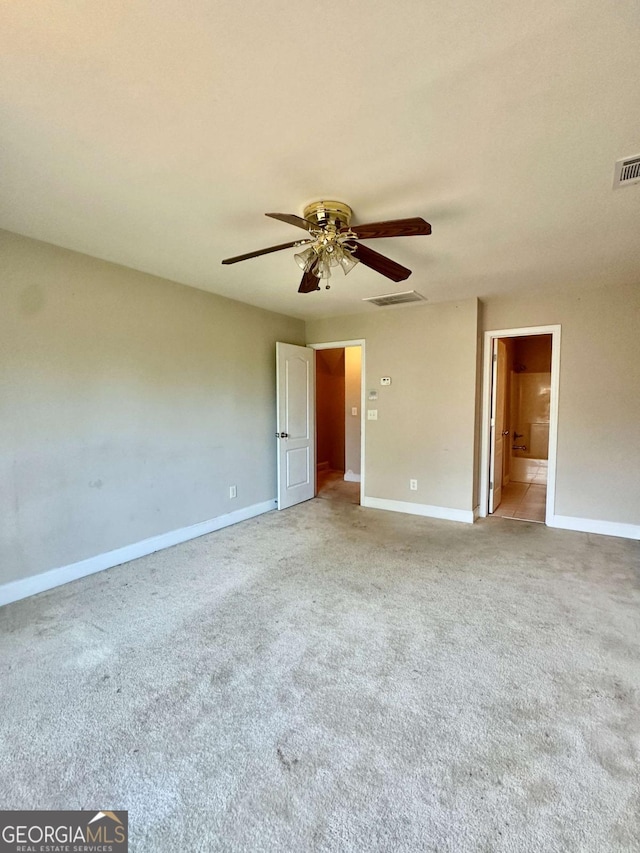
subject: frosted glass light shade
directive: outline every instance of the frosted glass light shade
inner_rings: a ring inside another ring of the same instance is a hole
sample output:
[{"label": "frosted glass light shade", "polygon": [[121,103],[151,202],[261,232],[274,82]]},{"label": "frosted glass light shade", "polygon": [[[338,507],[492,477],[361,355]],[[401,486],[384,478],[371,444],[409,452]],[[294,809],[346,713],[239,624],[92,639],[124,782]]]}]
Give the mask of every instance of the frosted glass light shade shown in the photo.
[{"label": "frosted glass light shade", "polygon": [[345,275],[349,273],[359,262],[359,260],[346,250],[342,249],[338,258],[338,261]]},{"label": "frosted glass light shade", "polygon": [[294,255],[294,258],[299,267],[304,271],[308,271],[316,257],[316,253],[312,247],[308,247],[302,252]]},{"label": "frosted glass light shade", "polygon": [[331,275],[330,262],[325,251],[320,256],[317,264],[314,270],[314,274],[316,274],[319,278],[328,279]]}]

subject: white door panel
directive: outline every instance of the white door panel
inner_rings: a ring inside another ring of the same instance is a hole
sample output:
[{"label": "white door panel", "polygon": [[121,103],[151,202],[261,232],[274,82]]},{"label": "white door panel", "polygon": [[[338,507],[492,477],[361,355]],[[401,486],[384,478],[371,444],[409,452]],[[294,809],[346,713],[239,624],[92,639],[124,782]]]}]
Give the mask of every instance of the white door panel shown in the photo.
[{"label": "white door panel", "polygon": [[313,349],[277,342],[277,407],[278,509],[283,509],[315,497],[315,353]]},{"label": "white door panel", "polygon": [[287,449],[286,454],[286,464],[287,468],[286,475],[286,485],[287,489],[305,485],[310,481],[310,459],[309,448],[303,447],[304,448]]},{"label": "white door panel", "polygon": [[284,427],[290,439],[308,439],[310,434],[310,413],[308,403],[308,396],[310,385],[310,365],[304,352],[302,357],[297,355],[290,355],[286,357],[285,366],[285,422]]}]

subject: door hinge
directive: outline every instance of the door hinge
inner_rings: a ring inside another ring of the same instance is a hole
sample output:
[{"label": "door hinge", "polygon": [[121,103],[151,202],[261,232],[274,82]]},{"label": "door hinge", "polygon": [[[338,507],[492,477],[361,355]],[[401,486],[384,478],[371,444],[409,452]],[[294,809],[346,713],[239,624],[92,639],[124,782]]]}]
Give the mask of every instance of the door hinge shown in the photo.
[{"label": "door hinge", "polygon": [[494,485],[493,482],[490,482],[489,484],[489,488],[492,489],[493,489]]},{"label": "door hinge", "polygon": [[495,363],[497,360],[497,355],[495,352],[493,355],[493,362]]}]

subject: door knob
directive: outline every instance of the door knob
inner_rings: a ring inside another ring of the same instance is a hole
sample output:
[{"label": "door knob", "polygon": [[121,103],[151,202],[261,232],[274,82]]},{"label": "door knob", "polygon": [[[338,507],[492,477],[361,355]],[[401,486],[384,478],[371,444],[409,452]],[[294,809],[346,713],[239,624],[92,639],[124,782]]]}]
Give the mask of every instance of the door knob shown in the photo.
[{"label": "door knob", "polygon": [[276,433],[276,438],[287,438],[289,437],[288,433],[284,432],[280,433]]},{"label": "door knob", "polygon": [[509,435],[509,430],[504,430],[503,432],[502,430],[502,435],[505,436]]}]

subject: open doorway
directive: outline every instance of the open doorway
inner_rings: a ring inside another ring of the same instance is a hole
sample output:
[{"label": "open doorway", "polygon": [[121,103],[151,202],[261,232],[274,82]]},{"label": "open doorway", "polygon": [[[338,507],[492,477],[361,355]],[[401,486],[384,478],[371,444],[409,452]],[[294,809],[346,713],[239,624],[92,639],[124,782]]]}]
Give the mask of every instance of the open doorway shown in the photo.
[{"label": "open doorway", "polygon": [[317,483],[316,494],[318,498],[359,504],[362,484],[362,348],[361,344],[347,345],[316,346],[316,437]]},{"label": "open doorway", "polygon": [[551,334],[493,339],[496,358],[496,439],[493,445],[496,457],[492,473],[493,488],[490,487],[490,513],[497,516],[539,522],[545,521],[548,461],[552,343]]},{"label": "open doorway", "polygon": [[480,514],[549,524],[554,515],[558,387],[559,383],[559,327],[539,327],[486,333],[485,382]]}]

